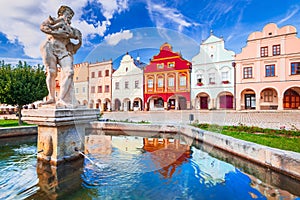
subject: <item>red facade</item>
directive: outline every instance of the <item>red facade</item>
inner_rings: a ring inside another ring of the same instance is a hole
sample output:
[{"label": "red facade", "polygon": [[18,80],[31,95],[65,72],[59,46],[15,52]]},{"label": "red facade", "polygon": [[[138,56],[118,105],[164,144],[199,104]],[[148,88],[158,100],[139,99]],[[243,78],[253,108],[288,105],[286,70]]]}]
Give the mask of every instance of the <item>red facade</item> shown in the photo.
[{"label": "red facade", "polygon": [[173,52],[170,44],[164,43],[161,47],[158,55],[153,56],[149,64],[145,67],[144,72],[144,95],[145,107],[147,110],[170,109],[190,109],[190,72],[192,65],[190,61],[184,60],[180,54],[181,53]]}]

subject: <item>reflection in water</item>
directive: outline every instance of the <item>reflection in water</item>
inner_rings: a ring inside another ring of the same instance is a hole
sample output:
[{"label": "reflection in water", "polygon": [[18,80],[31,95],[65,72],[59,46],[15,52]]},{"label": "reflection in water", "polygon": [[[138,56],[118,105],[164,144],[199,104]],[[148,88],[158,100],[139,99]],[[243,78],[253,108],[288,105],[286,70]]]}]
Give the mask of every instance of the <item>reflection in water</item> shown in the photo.
[{"label": "reflection in water", "polygon": [[174,173],[176,170],[177,166],[179,166],[188,161],[188,159],[190,156],[190,146],[183,144],[180,143],[180,140],[177,139],[173,140],[165,138],[161,139],[155,138],[143,138],[144,145],[143,148],[145,151],[150,153],[151,155],[152,162],[154,163],[157,168],[159,173],[163,175],[164,178],[171,178]]},{"label": "reflection in water", "polygon": [[[17,144],[0,146],[0,168],[5,170],[0,172],[0,199],[34,199],[39,200],[56,199],[71,200],[92,199],[177,199],[287,199],[300,199],[288,192],[299,194],[300,183],[277,173],[255,165],[227,153],[197,142],[178,134],[159,134],[147,136],[147,133],[141,133],[128,135],[117,132],[103,132],[99,133],[86,135],[84,153],[87,158],[64,164],[55,167],[42,162],[37,162],[35,157],[32,157],[36,150],[35,144]],[[19,163],[24,157],[29,157]]]},{"label": "reflection in water", "polygon": [[79,160],[72,161],[58,165],[59,166],[53,166],[48,163],[43,162],[38,160],[36,171],[37,170],[38,179],[39,181],[37,185],[39,189],[34,195],[30,196],[29,200],[30,199],[50,199],[48,200],[62,199],[66,197],[71,193],[81,188],[82,181],[80,175],[82,172],[83,163],[83,159],[77,159]]}]

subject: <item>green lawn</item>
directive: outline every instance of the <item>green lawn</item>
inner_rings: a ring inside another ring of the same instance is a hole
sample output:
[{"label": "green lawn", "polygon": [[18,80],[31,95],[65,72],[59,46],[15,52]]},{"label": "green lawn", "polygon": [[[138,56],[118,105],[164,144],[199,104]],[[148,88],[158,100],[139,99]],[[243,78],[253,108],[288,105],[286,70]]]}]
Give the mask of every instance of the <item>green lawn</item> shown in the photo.
[{"label": "green lawn", "polygon": [[[13,127],[18,126],[18,120],[16,119],[0,119],[0,127]],[[24,121],[22,125],[27,126],[31,126],[25,122]]]},{"label": "green lawn", "polygon": [[239,126],[223,126],[204,124],[193,124],[193,126],[200,128],[204,130],[208,130],[214,132],[219,133],[243,140],[279,149],[292,151],[300,153],[300,130],[281,130],[265,129],[257,127],[249,127],[241,125]]}]

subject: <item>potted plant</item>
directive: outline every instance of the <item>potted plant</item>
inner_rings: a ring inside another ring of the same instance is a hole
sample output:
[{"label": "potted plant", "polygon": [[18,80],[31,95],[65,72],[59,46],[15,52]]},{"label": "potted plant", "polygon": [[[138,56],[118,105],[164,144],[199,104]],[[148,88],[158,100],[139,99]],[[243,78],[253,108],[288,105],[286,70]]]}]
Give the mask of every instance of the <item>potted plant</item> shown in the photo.
[{"label": "potted plant", "polygon": [[229,81],[228,80],[224,80],[223,79],[222,84],[229,84]]}]

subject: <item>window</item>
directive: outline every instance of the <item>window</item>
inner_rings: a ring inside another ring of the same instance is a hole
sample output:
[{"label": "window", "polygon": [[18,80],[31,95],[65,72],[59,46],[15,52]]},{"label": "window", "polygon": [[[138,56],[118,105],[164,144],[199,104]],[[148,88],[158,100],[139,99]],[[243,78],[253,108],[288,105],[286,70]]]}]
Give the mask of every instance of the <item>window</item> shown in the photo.
[{"label": "window", "polygon": [[159,63],[158,65],[157,63],[157,68],[159,69],[163,69],[164,68],[164,64],[163,63]]},{"label": "window", "polygon": [[184,75],[180,76],[180,80],[179,85],[182,86],[186,86],[186,76],[182,76]]},{"label": "window", "polygon": [[223,72],[221,73],[222,79],[222,81],[228,81],[229,79],[228,72]]},{"label": "window", "polygon": [[153,88],[153,79],[148,79],[148,88]]},{"label": "window", "polygon": [[127,81],[125,81],[125,89],[129,89],[129,82]]},{"label": "window", "polygon": [[215,84],[215,73],[209,73],[209,84]]},{"label": "window", "polygon": [[273,45],[272,48],[273,52],[273,56],[280,55],[280,45]]},{"label": "window", "polygon": [[163,83],[164,79],[162,78],[158,78],[157,81],[157,85],[160,89],[161,88],[165,85]]},{"label": "window", "polygon": [[95,93],[95,86],[92,86],[91,89],[91,93]]},{"label": "window", "polygon": [[227,72],[222,72],[221,75],[222,80],[222,84],[229,84],[229,73]]},{"label": "window", "polygon": [[271,90],[265,90],[264,93],[264,102],[273,102],[273,91]]},{"label": "window", "polygon": [[82,90],[83,93],[85,93],[85,87],[83,87]]},{"label": "window", "polygon": [[105,75],[106,77],[109,76],[109,70],[105,70]]},{"label": "window", "polygon": [[139,81],[137,79],[135,82],[135,89],[138,89],[139,87]]},{"label": "window", "polygon": [[300,73],[300,62],[293,62],[295,63],[291,63],[291,75],[299,75]]},{"label": "window", "polygon": [[108,93],[109,91],[109,85],[105,85],[105,93]]},{"label": "window", "polygon": [[203,79],[203,75],[201,74],[197,74],[197,83],[202,83]]},{"label": "window", "polygon": [[76,88],[76,93],[79,93],[79,88]]},{"label": "window", "polygon": [[275,65],[274,64],[272,65],[266,65],[265,68],[265,76],[268,77],[274,77],[275,75]]},{"label": "window", "polygon": [[168,67],[171,68],[175,67],[175,62],[168,62]]},{"label": "window", "polygon": [[268,47],[261,47],[261,57],[267,57],[268,55]]},{"label": "window", "polygon": [[98,71],[98,77],[102,77],[102,71]]},{"label": "window", "polygon": [[251,78],[252,78],[252,67],[245,67],[243,70],[243,77],[244,79]]},{"label": "window", "polygon": [[168,86],[170,87],[174,87],[174,77],[169,77],[168,80]]},{"label": "window", "polygon": [[95,78],[95,72],[91,72],[91,78]]},{"label": "window", "polygon": [[115,89],[118,90],[119,90],[119,82],[115,82]]},{"label": "window", "polygon": [[98,93],[102,93],[102,86],[98,86]]}]

